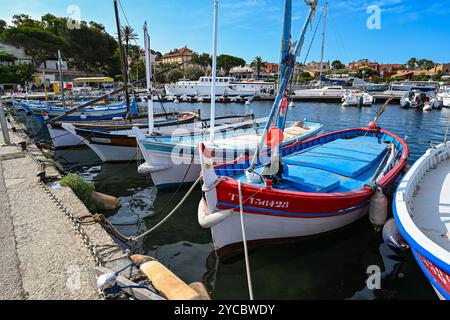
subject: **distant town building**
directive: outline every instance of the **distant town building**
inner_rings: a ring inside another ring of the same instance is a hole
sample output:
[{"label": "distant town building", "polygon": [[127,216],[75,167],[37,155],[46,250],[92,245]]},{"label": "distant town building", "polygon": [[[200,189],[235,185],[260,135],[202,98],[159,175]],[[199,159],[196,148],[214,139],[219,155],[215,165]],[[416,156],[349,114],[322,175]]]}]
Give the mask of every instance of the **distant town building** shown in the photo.
[{"label": "distant town building", "polygon": [[266,63],[264,70],[264,73],[270,74],[275,76],[276,75],[278,74],[279,70],[279,64],[277,63]]},{"label": "distant town building", "polygon": [[251,66],[246,65],[244,66],[240,66],[234,67],[230,69],[230,76],[234,77],[239,81],[243,81],[253,79],[255,79],[257,75],[256,74],[256,68],[251,67]]},{"label": "distant town building", "polygon": [[161,63],[165,63],[178,64],[178,65],[183,63],[182,68],[186,68],[188,62],[192,60],[193,50],[189,49],[186,45],[185,47],[178,49],[176,49],[162,56]]},{"label": "distant town building", "polygon": [[402,64],[380,64],[379,67],[380,76],[384,78],[389,78],[396,74],[398,71],[403,70],[401,69],[405,66]]},{"label": "distant town building", "polygon": [[433,68],[428,71],[435,73],[433,74],[436,74],[442,71],[442,75],[446,76],[450,75],[450,63],[443,63],[445,64],[441,64],[437,65]]},{"label": "distant town building", "polygon": [[348,67],[347,68],[351,71],[356,71],[362,68],[369,68],[375,71],[379,72],[380,70],[380,66],[378,62],[372,62],[367,59],[361,59],[361,60],[354,62],[349,63]]},{"label": "distant town building", "polygon": [[[320,73],[321,66],[321,62],[317,62],[314,61],[307,63],[305,67],[307,69],[310,71],[317,73]],[[330,71],[331,65],[329,61],[325,62],[323,62],[323,72],[327,72]]]}]

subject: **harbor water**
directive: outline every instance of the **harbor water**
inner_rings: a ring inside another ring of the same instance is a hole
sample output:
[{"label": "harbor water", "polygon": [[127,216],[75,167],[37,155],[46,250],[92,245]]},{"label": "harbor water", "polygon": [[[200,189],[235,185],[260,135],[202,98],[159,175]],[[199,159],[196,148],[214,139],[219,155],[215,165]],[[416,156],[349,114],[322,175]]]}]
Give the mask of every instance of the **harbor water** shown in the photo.
[{"label": "harbor water", "polygon": [[[366,218],[346,228],[318,239],[255,249],[249,254],[255,298],[260,299],[435,299],[435,294],[410,253],[396,253],[382,243],[381,235],[375,233]],[[214,254],[210,231],[201,228],[197,221],[197,208],[201,193],[199,188],[172,218],[143,242],[130,248],[136,252],[156,257],[186,282],[203,281],[211,292],[214,299],[248,299],[244,259],[240,256],[228,261],[218,262]],[[95,184],[96,190],[119,198],[122,206],[118,211],[106,213],[108,218],[124,235],[136,235],[148,230],[166,216],[183,196],[186,190],[157,191],[147,179],[138,175],[136,161],[118,164],[102,164],[89,148],[78,148],[71,150],[60,150],[55,155],[67,171],[75,172]],[[397,105],[389,105],[378,123],[381,127],[396,134],[402,138],[406,138],[411,150],[410,163],[418,159],[429,146],[429,142],[437,144],[443,141],[450,109],[434,110],[428,113],[409,109],[402,109]],[[374,118],[379,105],[368,108],[343,108],[339,104],[299,102],[289,110],[289,120],[309,120],[324,124],[324,132],[356,127],[366,127]],[[253,113],[258,117],[266,117],[273,103],[259,101],[247,106],[240,104],[217,104],[216,116]],[[166,110],[194,111],[201,109],[202,118],[209,117],[209,104],[176,103],[165,103]],[[374,265],[382,271],[381,288],[374,290],[367,288],[368,269]]]}]

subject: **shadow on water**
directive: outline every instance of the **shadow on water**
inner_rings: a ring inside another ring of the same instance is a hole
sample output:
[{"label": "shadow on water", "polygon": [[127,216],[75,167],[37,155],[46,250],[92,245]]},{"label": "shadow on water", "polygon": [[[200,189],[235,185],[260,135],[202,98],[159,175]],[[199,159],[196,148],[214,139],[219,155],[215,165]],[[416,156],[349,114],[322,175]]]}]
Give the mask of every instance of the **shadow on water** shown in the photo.
[{"label": "shadow on water", "polygon": [[[434,292],[410,254],[397,254],[381,243],[379,236],[374,235],[368,220],[364,219],[343,230],[315,240],[260,248],[250,254],[250,258],[255,296],[260,299],[435,299]],[[186,282],[204,281],[215,299],[248,299],[244,262],[242,258],[224,263],[218,262],[213,253],[213,246],[210,231],[201,228],[197,221],[197,208],[201,193],[198,188],[189,199],[173,217],[136,247],[138,252],[156,257]],[[181,199],[188,189],[182,189],[176,194],[172,191],[158,192],[149,180],[137,174],[137,163],[121,164],[102,164],[89,148],[79,148],[68,153],[66,149],[56,153],[65,157],[60,160],[68,171],[74,171],[95,184],[96,190],[118,197],[123,207],[108,215],[108,219],[115,224],[124,235],[136,235],[150,229],[163,219]],[[428,147],[428,140],[437,143],[443,140],[449,109],[425,113],[402,109],[395,105],[390,105],[379,123],[383,128],[403,137],[407,136],[411,151],[410,163],[416,161]],[[296,103],[296,107],[290,109],[289,114],[291,120],[306,119],[323,123],[325,132],[354,127],[365,127],[374,118],[377,107],[367,108],[343,108],[334,104],[316,103]],[[255,113],[257,117],[267,116],[272,102],[254,102],[248,107],[241,104],[218,104],[217,116],[241,113]],[[367,266],[378,265],[382,271],[382,289],[373,291],[366,288]],[[209,117],[209,104],[181,103],[177,106],[168,104],[168,109],[177,109],[182,111],[202,109],[202,117]],[[143,219],[145,223],[135,224]]]}]

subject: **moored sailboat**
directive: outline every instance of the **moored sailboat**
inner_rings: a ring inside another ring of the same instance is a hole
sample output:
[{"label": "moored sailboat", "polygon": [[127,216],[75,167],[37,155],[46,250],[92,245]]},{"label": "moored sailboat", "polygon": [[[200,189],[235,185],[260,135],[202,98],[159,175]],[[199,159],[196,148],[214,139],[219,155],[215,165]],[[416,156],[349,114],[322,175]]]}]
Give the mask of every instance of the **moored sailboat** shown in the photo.
[{"label": "moored sailboat", "polygon": [[[248,246],[254,246],[267,242],[315,236],[341,228],[367,215],[371,199],[377,190],[386,192],[393,187],[407,162],[409,151],[407,144],[397,136],[378,127],[377,122],[381,112],[368,128],[357,128],[329,133],[306,141],[283,145],[283,134],[278,142],[279,148],[274,147],[273,133],[283,131],[287,111],[283,106],[287,87],[293,72],[295,61],[300,53],[304,37],[317,6],[317,1],[310,1],[308,17],[295,47],[290,53],[282,72],[279,91],[259,146],[272,146],[270,152],[256,154],[253,158],[245,156],[228,163],[214,166],[215,159],[212,152],[202,143],[200,150],[204,197],[199,204],[198,215],[199,222],[202,227],[211,229],[215,248],[219,256],[224,256],[233,251],[242,249],[242,239],[241,224],[245,230]],[[284,18],[289,20],[291,15],[289,11]],[[289,34],[285,34],[283,39],[288,39]]]}]

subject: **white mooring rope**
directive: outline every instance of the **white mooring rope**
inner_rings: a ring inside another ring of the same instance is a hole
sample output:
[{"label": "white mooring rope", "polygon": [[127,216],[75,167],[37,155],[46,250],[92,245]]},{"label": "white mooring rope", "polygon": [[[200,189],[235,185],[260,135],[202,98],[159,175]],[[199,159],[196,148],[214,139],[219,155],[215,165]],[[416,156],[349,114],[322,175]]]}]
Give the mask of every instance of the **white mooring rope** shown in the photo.
[{"label": "white mooring rope", "polygon": [[240,212],[241,224],[243,241],[244,249],[245,260],[247,277],[248,286],[250,298],[250,300],[254,300],[253,293],[251,274],[249,260],[246,236],[244,224],[243,203],[243,199],[241,185],[241,181],[238,180],[239,200]]}]

